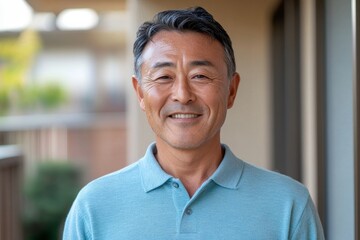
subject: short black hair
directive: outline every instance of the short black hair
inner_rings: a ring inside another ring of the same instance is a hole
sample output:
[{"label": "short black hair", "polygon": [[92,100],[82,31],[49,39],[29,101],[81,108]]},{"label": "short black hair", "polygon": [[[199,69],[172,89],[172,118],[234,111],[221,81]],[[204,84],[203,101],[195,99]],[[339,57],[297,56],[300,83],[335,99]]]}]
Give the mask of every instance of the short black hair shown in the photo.
[{"label": "short black hair", "polygon": [[142,24],[139,28],[136,35],[136,39],[133,46],[134,64],[135,75],[140,79],[141,56],[145,47],[155,34],[163,30],[190,31],[201,33],[207,35],[221,43],[224,48],[225,55],[225,59],[227,66],[229,79],[235,72],[236,68],[234,53],[231,40],[229,36],[222,26],[215,20],[211,14],[201,7],[195,7],[182,10],[169,10],[160,12],[154,16],[153,21],[149,21]]}]

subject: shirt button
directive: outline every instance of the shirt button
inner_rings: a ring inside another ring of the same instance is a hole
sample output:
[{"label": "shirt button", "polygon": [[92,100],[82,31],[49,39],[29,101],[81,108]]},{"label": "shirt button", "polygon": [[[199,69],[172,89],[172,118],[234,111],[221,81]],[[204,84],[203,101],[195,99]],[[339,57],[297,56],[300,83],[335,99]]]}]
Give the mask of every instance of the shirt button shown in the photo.
[{"label": "shirt button", "polygon": [[172,185],[174,188],[179,188],[179,184],[175,182],[173,182]]},{"label": "shirt button", "polygon": [[188,215],[191,215],[192,214],[192,210],[193,209],[190,208],[186,209],[185,213]]}]

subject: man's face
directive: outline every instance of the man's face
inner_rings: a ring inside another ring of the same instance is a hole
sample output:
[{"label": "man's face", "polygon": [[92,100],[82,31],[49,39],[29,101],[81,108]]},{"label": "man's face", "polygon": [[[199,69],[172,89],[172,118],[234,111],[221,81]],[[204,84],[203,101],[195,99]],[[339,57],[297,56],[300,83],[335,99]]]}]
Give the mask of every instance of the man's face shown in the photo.
[{"label": "man's face", "polygon": [[146,113],[148,121],[156,135],[156,142],[160,141],[176,149],[195,149],[215,141],[220,142],[220,129],[224,122],[228,108],[233,106],[239,81],[238,73],[233,75],[232,79],[228,79],[223,46],[218,42],[205,35],[193,32],[161,31],[155,35],[145,48],[142,55],[141,78],[139,82],[133,77],[133,82],[141,107]]}]

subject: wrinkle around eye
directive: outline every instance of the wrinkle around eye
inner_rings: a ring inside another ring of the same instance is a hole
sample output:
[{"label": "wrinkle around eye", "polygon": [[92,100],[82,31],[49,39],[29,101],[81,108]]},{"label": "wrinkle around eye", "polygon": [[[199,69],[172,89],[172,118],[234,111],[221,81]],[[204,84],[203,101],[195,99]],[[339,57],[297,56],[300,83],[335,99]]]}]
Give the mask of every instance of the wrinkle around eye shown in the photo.
[{"label": "wrinkle around eye", "polygon": [[157,82],[161,83],[163,82],[165,83],[170,81],[174,79],[175,78],[174,74],[170,73],[171,72],[160,70],[162,71],[156,71],[148,75],[147,78],[149,82]]},{"label": "wrinkle around eye", "polygon": [[172,86],[167,83],[172,83],[171,78],[167,79],[168,78],[162,79],[160,78],[154,79],[150,77],[144,77],[143,81],[142,86],[144,90],[149,91],[153,89],[157,89],[161,88],[163,89],[165,87],[170,86]]}]

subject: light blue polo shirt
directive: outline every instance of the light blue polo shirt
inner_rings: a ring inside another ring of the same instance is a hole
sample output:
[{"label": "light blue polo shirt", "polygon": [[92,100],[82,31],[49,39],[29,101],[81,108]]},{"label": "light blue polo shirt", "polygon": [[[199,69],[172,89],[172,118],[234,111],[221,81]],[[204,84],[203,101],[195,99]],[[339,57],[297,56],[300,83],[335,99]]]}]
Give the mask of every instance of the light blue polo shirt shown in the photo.
[{"label": "light blue polo shirt", "polygon": [[137,162],[123,169],[95,180],[81,190],[73,204],[66,221],[63,240],[80,240],[84,239],[99,240],[170,240],[174,239],[193,240],[213,240],[249,239],[253,240],[262,239],[271,240],[290,239],[319,240],[324,239],[322,227],[312,201],[306,188],[299,183],[285,176],[255,167],[236,158],[228,147],[224,144],[225,154],[219,167],[214,173],[197,191],[191,199],[180,180],[173,177],[164,172],[154,157],[156,150],[155,144],[151,144],[144,157]]}]

